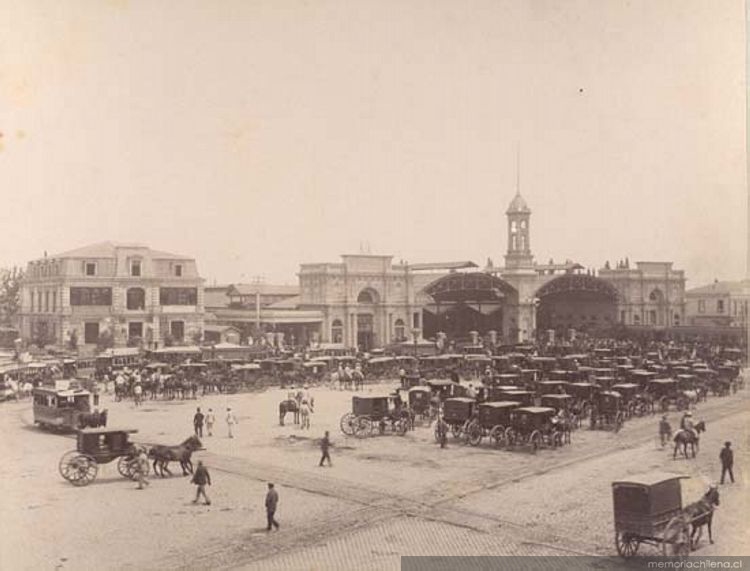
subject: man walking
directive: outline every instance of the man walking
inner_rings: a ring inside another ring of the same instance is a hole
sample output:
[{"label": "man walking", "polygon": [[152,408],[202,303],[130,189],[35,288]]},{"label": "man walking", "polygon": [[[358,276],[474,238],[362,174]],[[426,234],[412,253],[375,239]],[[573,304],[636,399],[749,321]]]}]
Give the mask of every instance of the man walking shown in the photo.
[{"label": "man walking", "polygon": [[197,485],[197,492],[193,503],[197,503],[201,495],[203,496],[206,505],[210,505],[211,502],[205,491],[205,485],[211,485],[211,481],[210,474],[201,461],[198,461],[197,467],[193,476],[190,482]]},{"label": "man walking", "polygon": [[668,442],[672,432],[670,423],[669,423],[667,415],[663,415],[659,423],[659,431],[661,446],[664,447]]},{"label": "man walking", "polygon": [[236,418],[232,412],[231,408],[227,408],[226,422],[228,429],[228,437],[233,439],[233,427],[237,422]]},{"label": "man walking", "polygon": [[274,488],[274,483],[268,483],[268,490],[265,501],[267,516],[267,531],[271,531],[272,525],[278,530],[280,527],[274,516],[278,505],[278,494]]},{"label": "man walking", "polygon": [[731,482],[734,483],[733,470],[732,472],[733,462],[733,451],[731,448],[731,442],[726,441],[724,447],[720,453],[720,458],[722,466],[722,470],[720,483],[724,485],[725,475],[728,472]]},{"label": "man walking", "polygon": [[209,408],[205,418],[205,423],[207,430],[207,434],[209,437],[212,436],[212,432],[213,426],[215,422],[215,416],[211,408]]},{"label": "man walking", "polygon": [[321,459],[319,463],[319,467],[324,466],[324,462],[327,458],[329,466],[332,466],[332,463],[329,450],[330,450],[331,444],[329,435],[329,431],[325,431],[324,437],[321,441],[321,449],[322,455]]},{"label": "man walking", "polygon": [[203,430],[204,416],[201,410],[199,406],[194,416],[194,427],[195,435],[201,438],[203,437]]}]

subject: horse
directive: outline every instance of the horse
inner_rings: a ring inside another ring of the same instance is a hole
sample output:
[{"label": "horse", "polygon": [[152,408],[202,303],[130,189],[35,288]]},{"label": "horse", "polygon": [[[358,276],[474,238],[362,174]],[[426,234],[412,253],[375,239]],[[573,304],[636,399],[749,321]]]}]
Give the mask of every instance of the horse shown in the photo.
[{"label": "horse", "polygon": [[183,476],[193,473],[193,466],[191,460],[192,453],[196,450],[202,448],[202,444],[198,437],[193,435],[180,444],[175,446],[155,445],[149,451],[148,456],[154,459],[153,465],[154,473],[164,477],[164,471],[172,475],[168,467],[169,462],[178,461],[183,472]]},{"label": "horse", "polygon": [[700,421],[694,425],[694,433],[690,431],[681,429],[682,430],[677,431],[673,439],[675,446],[673,455],[673,459],[675,459],[680,445],[682,445],[682,451],[685,458],[688,458],[687,449],[687,445],[690,444],[692,452],[692,457],[695,458],[696,452],[699,446],[699,435],[706,430],[705,421]]},{"label": "horse", "polygon": [[[692,529],[690,536],[690,543],[691,549],[694,548],[702,535],[702,529],[704,525],[708,527],[709,542],[713,545],[712,532],[712,519],[715,506],[719,507],[719,492],[717,486],[711,486],[701,499],[697,502],[688,505],[684,510],[685,513],[691,521]],[[695,534],[698,533],[698,537],[694,539]]]},{"label": "horse", "polygon": [[355,391],[362,389],[364,382],[364,374],[360,371],[355,369],[351,376]]},{"label": "horse", "polygon": [[96,411],[89,413],[81,413],[78,417],[78,427],[81,429],[89,427],[93,428],[106,427],[107,417],[107,409],[100,412]]},{"label": "horse", "polygon": [[286,414],[290,412],[294,414],[294,423],[297,424],[299,423],[299,406],[296,400],[292,399],[287,399],[279,403],[279,421],[281,426],[284,426],[284,422]]}]

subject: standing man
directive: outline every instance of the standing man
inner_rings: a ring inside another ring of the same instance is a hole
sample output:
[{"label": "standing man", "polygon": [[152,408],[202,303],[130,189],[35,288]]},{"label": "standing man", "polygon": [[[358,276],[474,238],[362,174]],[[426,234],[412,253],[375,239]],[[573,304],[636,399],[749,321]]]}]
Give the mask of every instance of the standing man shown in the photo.
[{"label": "standing man", "polygon": [[205,501],[205,505],[210,505],[211,502],[205,491],[205,485],[211,485],[211,481],[210,474],[201,461],[198,461],[196,469],[191,481],[193,483],[197,485],[197,489],[196,498],[192,501],[197,504],[201,494]]},{"label": "standing man", "polygon": [[149,463],[147,455],[145,449],[140,449],[136,461],[136,466],[138,482],[138,486],[137,489],[141,490],[146,486],[150,484],[147,478],[147,474],[149,469]]},{"label": "standing man", "polygon": [[207,434],[209,437],[212,436],[212,432],[213,426],[215,422],[215,416],[211,408],[209,408],[205,418],[205,422],[207,430]]},{"label": "standing man", "polygon": [[203,437],[203,430],[204,416],[201,410],[199,406],[194,416],[194,427],[195,435],[201,438]]},{"label": "standing man", "polygon": [[236,418],[232,412],[231,408],[227,408],[226,421],[228,429],[228,437],[233,439],[233,427],[237,422]]},{"label": "standing man", "polygon": [[661,446],[664,447],[667,442],[668,442],[672,432],[670,422],[669,424],[667,415],[663,415],[661,420],[659,423],[659,431]]},{"label": "standing man", "polygon": [[322,455],[321,459],[319,463],[319,467],[323,466],[325,460],[327,459],[329,466],[332,466],[332,463],[329,450],[330,450],[331,444],[329,435],[329,431],[325,431],[324,437],[321,441],[321,449]]},{"label": "standing man", "polygon": [[733,462],[733,451],[731,448],[731,442],[726,441],[724,447],[720,453],[720,458],[722,466],[722,470],[720,482],[722,484],[724,484],[725,474],[728,472],[731,482],[734,483],[733,470],[732,472]]},{"label": "standing man", "polygon": [[267,516],[267,531],[270,531],[273,525],[278,531],[279,527],[279,524],[274,517],[277,508],[279,497],[278,499],[278,494],[274,488],[274,484],[269,482],[268,485],[268,490],[265,501]]},{"label": "standing man", "polygon": [[135,404],[135,406],[140,406],[141,402],[142,394],[142,387],[140,383],[141,382],[136,382],[133,389]]},{"label": "standing man", "polygon": [[307,400],[303,399],[300,406],[301,424],[300,429],[310,429],[310,408]]}]

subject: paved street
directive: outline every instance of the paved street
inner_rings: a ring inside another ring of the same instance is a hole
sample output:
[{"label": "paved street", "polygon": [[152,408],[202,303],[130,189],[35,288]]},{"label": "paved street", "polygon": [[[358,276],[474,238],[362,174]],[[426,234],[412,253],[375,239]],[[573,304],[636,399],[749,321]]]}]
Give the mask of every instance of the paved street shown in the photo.
[{"label": "paved street", "polygon": [[[131,402],[115,403],[104,397],[112,426],[139,427],[136,442],[176,444],[189,436],[195,406],[214,409],[218,421],[214,436],[204,438],[205,450],[195,454],[210,468],[214,484],[209,490],[212,506],[192,505],[194,488],[185,477],[153,478],[144,492],[119,476],[114,463],[100,467],[98,479],[86,488],[74,488],[57,474],[59,456],[76,445],[70,437],[46,433],[33,427],[30,403],[6,403],[0,423],[4,437],[0,449],[6,460],[0,471],[8,492],[0,508],[0,568],[94,569],[109,561],[119,569],[186,568],[303,569],[397,569],[400,555],[441,554],[614,555],[610,482],[653,468],[693,475],[683,486],[683,502],[695,501],[718,476],[718,452],[724,439],[735,442],[738,484],[721,487],[722,503],[714,521],[715,546],[709,545],[705,536],[698,550],[702,554],[750,554],[750,546],[740,524],[748,507],[746,475],[750,445],[747,435],[749,389],[729,398],[713,398],[699,407],[695,417],[708,421],[697,460],[672,459],[671,450],[661,450],[655,439],[657,417],[630,420],[619,434],[581,429],[573,434],[573,446],[536,453],[497,451],[485,444],[474,448],[451,441],[444,451],[436,446],[431,430],[425,426],[404,437],[386,436],[362,440],[342,436],[337,421],[349,409],[351,393],[319,389],[314,392],[317,406],[309,433],[290,424],[278,426],[277,405],[286,393],[276,389],[257,394],[213,396],[182,402],[149,401],[137,410]],[[266,481],[275,481],[281,497],[278,514],[282,530],[266,534],[263,503]],[[319,468],[317,441],[329,429],[334,440],[333,467]],[[236,439],[227,438],[222,412],[230,405],[239,417]],[[374,394],[386,392],[391,384],[366,389]],[[670,413],[673,426],[678,422],[678,413]],[[614,557],[607,564],[616,567],[621,563]]]}]

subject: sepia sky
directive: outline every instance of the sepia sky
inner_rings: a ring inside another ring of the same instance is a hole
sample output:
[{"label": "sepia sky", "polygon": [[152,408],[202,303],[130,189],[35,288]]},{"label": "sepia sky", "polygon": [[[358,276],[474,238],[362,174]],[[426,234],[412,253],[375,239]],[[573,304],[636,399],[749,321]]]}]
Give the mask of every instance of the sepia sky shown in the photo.
[{"label": "sepia sky", "polygon": [[747,240],[746,142],[744,3],[740,0],[470,0],[221,0],[88,0],[0,0],[0,267],[103,240],[141,242],[158,249],[196,256],[202,276],[225,284],[262,275],[270,282],[295,283],[299,263],[333,261],[369,242],[371,251],[414,262],[470,259],[482,265],[489,256],[499,265],[506,248],[505,210],[516,190],[516,148],[520,147],[521,189],[532,210],[531,245],[537,261],[573,259],[589,267],[601,267],[605,260],[672,260],[688,274],[690,288],[714,279],[744,278]]}]

